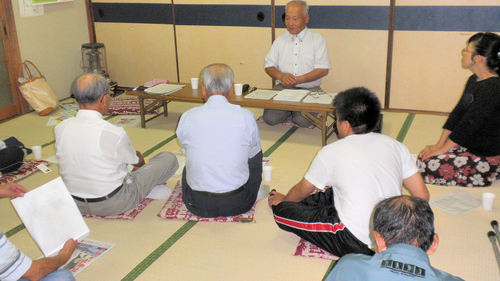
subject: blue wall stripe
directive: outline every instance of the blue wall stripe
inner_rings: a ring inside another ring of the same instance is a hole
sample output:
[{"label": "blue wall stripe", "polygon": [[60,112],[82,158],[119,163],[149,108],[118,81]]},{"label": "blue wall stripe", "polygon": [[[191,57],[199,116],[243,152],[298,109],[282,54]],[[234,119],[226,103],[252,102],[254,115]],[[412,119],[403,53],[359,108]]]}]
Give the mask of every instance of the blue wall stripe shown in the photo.
[{"label": "blue wall stripe", "polygon": [[395,15],[395,30],[423,31],[489,31],[496,32],[500,31],[500,6],[410,6],[396,6]]},{"label": "blue wall stripe", "polygon": [[[310,6],[309,12],[310,16],[308,27],[312,28],[327,29],[351,29],[374,30],[387,30],[389,22],[389,6]],[[285,6],[276,6],[276,27],[285,28],[284,18]]]},{"label": "blue wall stripe", "polygon": [[264,27],[271,27],[271,5],[175,5],[176,24],[181,25],[202,25],[225,26],[241,26]]},{"label": "blue wall stripe", "polygon": [[[485,31],[500,32],[500,6],[396,6],[395,15],[395,29],[411,31]],[[244,26],[253,27],[271,27],[271,5],[193,5],[175,4],[176,25]],[[309,27],[323,29],[351,29],[374,30],[387,30],[389,21],[389,6],[311,6]],[[171,4],[104,3],[92,3],[94,22],[115,22],[138,23],[172,24]],[[284,6],[276,6],[276,27],[281,28],[285,27],[282,17],[284,13]]]},{"label": "blue wall stripe", "polygon": [[92,3],[92,10],[95,23],[96,22],[107,22],[130,23],[139,23],[162,24],[173,24],[172,13],[172,9],[170,4],[149,4],[127,3]]}]

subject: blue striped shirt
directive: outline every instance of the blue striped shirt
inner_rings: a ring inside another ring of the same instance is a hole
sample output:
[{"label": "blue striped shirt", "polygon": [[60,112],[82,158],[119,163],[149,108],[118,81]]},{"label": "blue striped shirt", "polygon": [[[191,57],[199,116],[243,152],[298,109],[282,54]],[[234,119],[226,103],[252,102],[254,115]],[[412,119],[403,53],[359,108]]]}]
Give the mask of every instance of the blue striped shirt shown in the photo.
[{"label": "blue striped shirt", "polygon": [[17,280],[21,278],[28,270],[32,264],[32,260],[23,253],[12,244],[3,233],[0,232],[0,281],[6,281]]}]

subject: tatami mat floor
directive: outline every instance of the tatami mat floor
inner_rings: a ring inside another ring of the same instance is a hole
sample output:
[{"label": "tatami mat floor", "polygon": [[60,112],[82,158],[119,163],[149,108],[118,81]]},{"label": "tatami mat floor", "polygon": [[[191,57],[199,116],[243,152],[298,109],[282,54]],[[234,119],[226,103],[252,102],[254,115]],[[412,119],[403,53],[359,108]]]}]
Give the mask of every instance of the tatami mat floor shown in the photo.
[{"label": "tatami mat floor", "polygon": [[[254,223],[219,223],[191,222],[159,219],[156,215],[163,205],[165,200],[155,200],[132,221],[85,219],[91,231],[89,238],[116,244],[114,248],[78,275],[76,280],[120,280],[127,276],[127,280],[209,280],[322,280],[331,263],[327,260],[292,256],[299,239],[293,235],[279,230],[272,218],[272,214],[265,201],[258,202]],[[486,234],[491,229],[489,221],[500,218],[500,181],[492,187],[479,189],[462,189],[477,195],[487,190],[497,194],[494,211],[488,212],[478,208],[464,215],[452,215],[435,208],[436,228],[440,238],[440,248],[430,259],[434,266],[469,280],[500,280],[499,273],[491,246]],[[299,128],[294,130],[287,126],[277,126],[271,127],[259,122],[262,148],[272,158],[273,176],[270,186],[284,193],[302,178],[315,154],[321,147],[320,130]],[[423,146],[436,142],[446,116],[384,112],[383,133],[402,140],[415,155]],[[198,104],[170,103],[168,118],[160,117],[148,123],[147,128],[126,128],[135,148],[143,152],[155,150],[146,159],[161,151],[179,151],[180,146],[174,135],[176,123],[181,113]],[[0,139],[15,136],[29,146],[44,144],[43,157],[49,157],[55,154],[53,128],[45,126],[49,117],[39,117],[33,112],[0,123]],[[10,240],[31,257],[40,257],[41,253],[25,229],[18,227],[21,223],[7,199],[0,200],[1,223],[0,231],[10,234]],[[18,182],[31,190],[59,175],[57,165],[51,165],[52,172],[45,174],[39,172]],[[458,188],[430,186],[431,200]],[[172,178],[167,182],[172,188],[180,178]],[[279,141],[286,133],[291,134],[284,142]],[[251,109],[259,117],[263,110]],[[118,120],[119,116],[110,119],[111,123]]]}]

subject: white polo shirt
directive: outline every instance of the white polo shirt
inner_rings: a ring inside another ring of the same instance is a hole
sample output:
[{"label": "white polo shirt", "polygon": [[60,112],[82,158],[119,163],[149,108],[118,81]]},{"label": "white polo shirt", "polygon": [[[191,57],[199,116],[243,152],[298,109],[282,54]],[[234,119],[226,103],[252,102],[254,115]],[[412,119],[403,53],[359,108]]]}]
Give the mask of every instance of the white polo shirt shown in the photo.
[{"label": "white polo shirt", "polygon": [[83,198],[95,198],[105,196],[121,185],[128,172],[126,164],[136,164],[139,160],[129,138],[124,129],[116,126],[104,120],[99,112],[92,110],[84,110],[80,109],[75,117],[65,120],[55,127],[55,145],[62,178],[71,194]]},{"label": "white polo shirt", "polygon": [[237,189],[248,181],[249,175],[248,159],[253,157],[261,150],[261,146],[258,128],[253,113],[236,105],[230,104],[223,95],[212,95],[204,105],[190,109],[181,116],[176,133],[186,155],[187,184],[194,190],[218,193],[228,192]]},{"label": "white polo shirt", "polygon": [[332,186],[334,194],[334,205],[341,220],[354,235],[361,241],[371,247],[370,232],[370,217],[375,206],[379,201],[392,196],[401,195],[402,187],[402,181],[418,172],[416,164],[408,150],[403,144],[392,138],[378,133],[350,135],[324,147],[319,151],[304,178],[319,189],[323,189],[327,186]]},{"label": "white polo shirt", "polygon": [[[295,36],[287,32],[279,37],[273,42],[272,46],[265,59],[265,68],[274,67],[281,72],[288,73],[297,76],[308,73],[315,69],[330,69],[330,63],[326,41],[320,34],[310,30],[307,27]],[[296,85],[296,87],[305,88],[319,87],[321,84],[321,78],[313,81]]]}]

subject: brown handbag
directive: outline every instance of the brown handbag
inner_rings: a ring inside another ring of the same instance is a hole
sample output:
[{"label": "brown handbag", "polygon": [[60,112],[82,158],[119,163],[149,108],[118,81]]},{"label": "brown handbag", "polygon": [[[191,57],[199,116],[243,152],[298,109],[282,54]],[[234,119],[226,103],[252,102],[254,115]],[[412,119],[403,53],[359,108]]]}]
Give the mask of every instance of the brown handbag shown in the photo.
[{"label": "brown handbag", "polygon": [[27,60],[20,65],[18,84],[19,89],[26,100],[40,116],[43,116],[51,113],[56,109],[58,102],[57,98],[49,84],[47,82],[45,78],[36,66],[31,61]]}]

